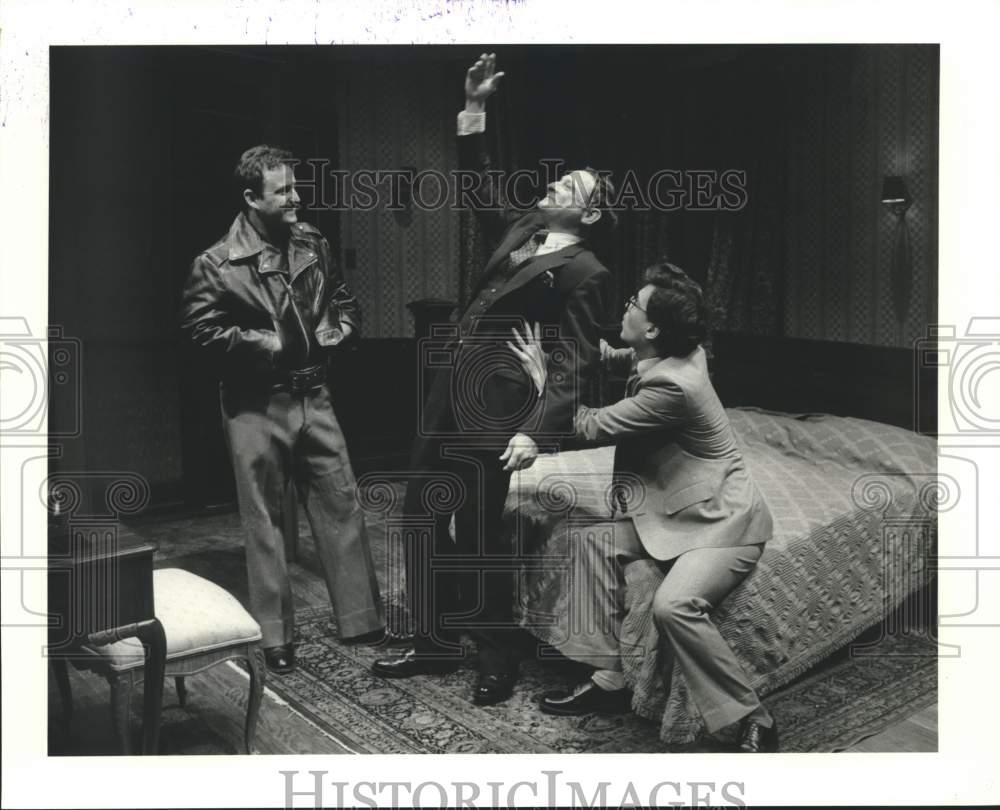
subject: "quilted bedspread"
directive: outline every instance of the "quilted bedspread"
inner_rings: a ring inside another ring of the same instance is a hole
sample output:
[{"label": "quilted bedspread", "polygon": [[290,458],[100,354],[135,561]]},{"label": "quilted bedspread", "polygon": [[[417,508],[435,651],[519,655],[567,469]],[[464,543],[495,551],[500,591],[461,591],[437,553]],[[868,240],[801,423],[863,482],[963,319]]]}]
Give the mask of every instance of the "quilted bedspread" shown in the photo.
[{"label": "quilted bedspread", "polygon": [[[758,694],[766,695],[799,675],[879,621],[909,594],[926,583],[932,569],[936,524],[936,446],[934,440],[899,428],[865,420],[825,415],[792,415],[748,409],[729,409],[729,415],[749,467],[772,511],[776,531],[754,571],[717,609],[713,619],[734,650]],[[565,576],[566,545],[573,522],[607,519],[613,448],[598,448],[540,458],[533,467],[514,476],[506,509],[506,524],[517,533],[526,557],[519,608],[519,621],[543,641],[558,646],[565,633],[566,610],[564,589],[552,587],[553,578]],[[668,743],[692,742],[704,729],[680,671],[663,656],[649,606],[664,573],[656,562],[642,559],[625,567],[626,611],[621,640],[625,678],[633,693],[633,710],[644,717],[661,720],[661,738]]]}]

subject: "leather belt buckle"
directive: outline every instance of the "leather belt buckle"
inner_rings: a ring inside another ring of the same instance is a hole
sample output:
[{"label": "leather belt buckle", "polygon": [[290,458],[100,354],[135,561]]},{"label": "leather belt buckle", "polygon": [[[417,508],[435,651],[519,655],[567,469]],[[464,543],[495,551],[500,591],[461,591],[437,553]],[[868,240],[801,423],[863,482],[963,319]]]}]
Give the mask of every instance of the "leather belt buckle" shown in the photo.
[{"label": "leather belt buckle", "polygon": [[313,391],[321,387],[324,381],[324,368],[319,365],[303,369],[293,370],[289,373],[290,392],[294,395],[302,395]]}]

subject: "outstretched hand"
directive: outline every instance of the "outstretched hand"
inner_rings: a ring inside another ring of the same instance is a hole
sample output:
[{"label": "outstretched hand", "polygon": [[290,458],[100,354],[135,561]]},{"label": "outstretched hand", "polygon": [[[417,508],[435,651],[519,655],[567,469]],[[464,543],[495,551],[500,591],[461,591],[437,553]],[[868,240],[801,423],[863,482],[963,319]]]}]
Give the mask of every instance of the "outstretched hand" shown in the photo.
[{"label": "outstretched hand", "polygon": [[496,73],[496,55],[483,53],[475,63],[467,72],[465,82],[465,91],[466,101],[481,104],[498,89],[499,79],[505,75],[502,71]]},{"label": "outstretched hand", "polygon": [[543,394],[547,378],[547,370],[546,359],[541,347],[540,326],[536,321],[533,333],[525,322],[525,332],[523,336],[515,328],[511,329],[517,344],[506,341],[507,346],[514,352],[525,371],[535,384],[538,396]]}]

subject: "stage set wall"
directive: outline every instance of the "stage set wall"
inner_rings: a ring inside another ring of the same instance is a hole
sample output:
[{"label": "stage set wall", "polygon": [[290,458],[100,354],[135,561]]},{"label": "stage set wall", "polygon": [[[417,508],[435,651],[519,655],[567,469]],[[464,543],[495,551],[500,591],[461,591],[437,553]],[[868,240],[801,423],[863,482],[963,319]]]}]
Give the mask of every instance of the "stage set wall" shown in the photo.
[{"label": "stage set wall", "polygon": [[[153,505],[225,503],[232,498],[231,475],[222,442],[215,384],[185,349],[178,333],[179,294],[193,257],[225,232],[239,208],[229,181],[239,151],[258,142],[276,142],[345,170],[390,168],[447,169],[454,167],[454,130],[464,68],[483,48],[51,48],[49,321],[80,342],[81,436],[64,442],[56,470],[136,472],[150,481]],[[726,225],[725,213],[649,213],[638,227],[624,224],[608,254],[622,297],[630,292],[644,263],[664,254],[708,286],[727,240],[743,240],[726,267],[737,279],[721,298],[737,311],[754,286],[737,259],[752,255],[773,290],[774,308],[758,319],[751,307],[723,325],[732,332],[906,348],[936,320],[938,48],[931,46],[816,46],[793,48],[533,48],[510,46],[505,53],[506,95],[491,114],[504,164],[512,168],[547,156],[623,169],[631,160],[647,168],[755,168],[743,130],[781,141],[766,169],[775,180],[736,217],[757,217],[754,205],[768,206],[771,231]],[[352,451],[364,464],[405,463],[406,430],[415,408],[413,320],[405,304],[421,297],[458,300],[462,275],[456,211],[309,211],[305,213],[329,238],[364,309],[366,341],[342,366],[352,376],[334,380]],[[915,201],[907,215],[912,251],[911,289],[903,319],[894,316],[889,271],[895,219],[878,201],[883,175],[903,174]],[[377,454],[365,454],[388,420],[401,428]],[[777,77],[754,85],[746,76]],[[53,399],[53,414],[70,406]]]}]

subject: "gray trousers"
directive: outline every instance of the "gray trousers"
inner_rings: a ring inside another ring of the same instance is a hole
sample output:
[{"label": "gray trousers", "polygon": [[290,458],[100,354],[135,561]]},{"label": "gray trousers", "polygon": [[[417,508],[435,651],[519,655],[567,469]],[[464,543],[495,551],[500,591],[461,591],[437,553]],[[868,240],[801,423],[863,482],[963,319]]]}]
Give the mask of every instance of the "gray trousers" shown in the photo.
[{"label": "gray trousers", "polygon": [[284,509],[288,487],[294,484],[309,521],[316,551],[342,638],[358,635],[384,628],[385,621],[362,511],[356,499],[356,485],[344,438],[333,411],[326,385],[311,393],[294,397],[291,393],[246,391],[223,386],[220,393],[224,430],[230,450],[245,541],[251,613],[262,628],[264,648],[293,642],[294,610],[283,539]]},{"label": "gray trousers", "polygon": [[[741,719],[761,704],[735,656],[708,615],[749,574],[762,554],[763,544],[732,547],[694,549],[662,564],[666,574],[652,602],[653,618],[665,643],[661,647],[664,655],[673,656],[685,678],[692,698],[710,731],[716,731]],[[602,669],[621,670],[621,655],[636,654],[619,646],[624,611],[624,568],[629,562],[650,557],[642,546],[631,520],[595,524],[581,531],[569,548],[573,574],[569,599],[569,634],[557,648],[569,657]],[[670,670],[672,661],[667,660],[662,663]]]}]

